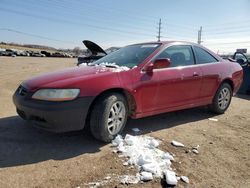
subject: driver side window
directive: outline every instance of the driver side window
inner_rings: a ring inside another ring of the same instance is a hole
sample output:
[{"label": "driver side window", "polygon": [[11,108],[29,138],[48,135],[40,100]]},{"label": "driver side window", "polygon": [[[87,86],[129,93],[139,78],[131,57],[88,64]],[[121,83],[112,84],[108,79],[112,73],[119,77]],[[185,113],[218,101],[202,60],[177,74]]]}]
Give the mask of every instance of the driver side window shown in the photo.
[{"label": "driver side window", "polygon": [[164,58],[169,58],[171,62],[170,68],[171,67],[186,66],[190,65],[194,65],[194,58],[191,46],[187,45],[174,45],[176,46],[171,46],[167,48],[156,57],[156,59]]}]

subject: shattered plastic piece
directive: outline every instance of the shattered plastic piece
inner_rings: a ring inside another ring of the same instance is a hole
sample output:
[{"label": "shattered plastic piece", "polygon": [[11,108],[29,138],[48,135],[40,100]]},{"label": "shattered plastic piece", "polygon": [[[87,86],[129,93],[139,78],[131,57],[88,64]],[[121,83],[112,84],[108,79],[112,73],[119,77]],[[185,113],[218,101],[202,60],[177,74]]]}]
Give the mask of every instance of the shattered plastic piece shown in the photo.
[{"label": "shattered plastic piece", "polygon": [[137,176],[130,175],[126,175],[122,176],[120,181],[121,181],[122,184],[137,184],[140,180],[139,174],[135,175]]},{"label": "shattered plastic piece", "polygon": [[181,143],[174,140],[173,139],[171,143],[173,146],[180,147],[184,147],[184,144]]},{"label": "shattered plastic piece", "polygon": [[189,183],[189,178],[185,176],[182,176],[180,177],[183,182],[188,183]]},{"label": "shattered plastic piece", "polygon": [[167,152],[162,155],[162,159],[168,159],[172,161],[174,161],[174,157],[169,153]]},{"label": "shattered plastic piece", "polygon": [[168,170],[165,171],[166,181],[168,185],[177,185],[177,179],[175,173],[175,172]]},{"label": "shattered plastic piece", "polygon": [[152,173],[143,171],[142,173],[141,171],[141,178],[140,176],[141,181],[148,181],[153,180],[153,176]]},{"label": "shattered plastic piece", "polygon": [[192,149],[192,152],[196,154],[199,154],[199,151],[196,149]]},{"label": "shattered plastic piece", "polygon": [[219,119],[213,118],[208,118],[208,120],[217,122],[218,120]]}]

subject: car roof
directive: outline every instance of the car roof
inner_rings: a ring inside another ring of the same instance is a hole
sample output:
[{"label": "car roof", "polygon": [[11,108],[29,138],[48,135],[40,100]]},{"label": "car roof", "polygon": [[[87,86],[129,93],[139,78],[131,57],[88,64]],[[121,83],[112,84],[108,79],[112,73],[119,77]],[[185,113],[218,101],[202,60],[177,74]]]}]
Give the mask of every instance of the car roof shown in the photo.
[{"label": "car roof", "polygon": [[200,46],[196,43],[184,41],[164,41],[156,42],[158,41],[153,41],[151,42],[146,42],[133,44],[131,45],[136,45],[141,44],[139,45],[148,44],[160,44],[165,45],[174,43],[183,44],[196,45]]}]

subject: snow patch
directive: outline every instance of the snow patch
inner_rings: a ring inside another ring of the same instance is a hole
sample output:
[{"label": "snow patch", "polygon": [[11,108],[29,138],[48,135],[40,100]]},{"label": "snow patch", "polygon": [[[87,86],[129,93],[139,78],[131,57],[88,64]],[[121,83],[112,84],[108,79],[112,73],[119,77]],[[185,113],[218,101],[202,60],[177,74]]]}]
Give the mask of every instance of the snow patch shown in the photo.
[{"label": "snow patch", "polygon": [[[160,145],[161,141],[149,136],[134,136],[127,134],[124,139],[119,135],[112,141],[112,145],[115,146],[118,151],[121,155],[125,157],[125,161],[123,163],[124,166],[130,165],[134,165],[139,170],[140,174],[140,181],[150,181],[155,177],[159,178],[163,178],[165,172],[171,170],[171,161],[174,161],[174,156],[157,148]],[[126,176],[121,179],[121,182],[125,184],[129,184],[131,176]]]}]

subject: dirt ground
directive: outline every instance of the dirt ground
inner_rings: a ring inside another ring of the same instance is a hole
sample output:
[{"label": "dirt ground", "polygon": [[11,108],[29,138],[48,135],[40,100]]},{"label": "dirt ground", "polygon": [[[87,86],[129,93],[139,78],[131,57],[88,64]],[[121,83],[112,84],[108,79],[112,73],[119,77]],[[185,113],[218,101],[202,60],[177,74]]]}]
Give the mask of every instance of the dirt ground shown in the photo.
[{"label": "dirt ground", "polygon": [[[35,129],[17,116],[12,100],[12,94],[22,81],[35,75],[68,67],[75,66],[76,59],[58,58],[42,58],[20,57],[15,58],[5,57],[0,57],[0,180],[0,187],[6,188],[21,187],[89,187],[88,183],[104,179],[108,174],[112,178],[102,187],[127,187],[126,185],[121,185],[117,179],[118,175],[135,174],[135,170],[123,166],[120,158],[112,152],[111,144],[104,144],[94,140],[88,132],[81,131],[62,134],[54,134]],[[185,175],[189,177],[190,185],[179,182],[177,187],[203,188],[212,187],[232,187],[246,188],[250,187],[250,96],[238,96],[233,98],[231,106],[224,115],[213,115],[204,107],[170,113],[136,120],[129,120],[124,134],[131,133],[131,128],[137,127],[141,130],[140,134],[152,136],[162,140],[161,149],[174,153],[176,161],[172,165],[178,175]],[[165,187],[164,183],[157,179],[153,181],[135,185],[129,185],[128,187]],[[175,148],[169,144],[174,139],[185,144],[186,148]],[[187,151],[193,146],[200,144],[199,155]],[[217,122],[207,120],[212,117],[217,118]]]}]

